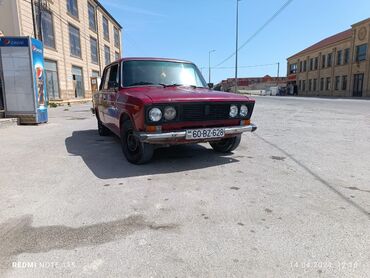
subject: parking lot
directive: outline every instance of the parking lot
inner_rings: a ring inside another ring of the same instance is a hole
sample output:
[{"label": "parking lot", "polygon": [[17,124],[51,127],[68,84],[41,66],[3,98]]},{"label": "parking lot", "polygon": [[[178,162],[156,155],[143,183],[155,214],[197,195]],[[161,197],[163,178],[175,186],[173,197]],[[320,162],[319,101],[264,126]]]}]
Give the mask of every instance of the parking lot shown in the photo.
[{"label": "parking lot", "polygon": [[208,144],[181,146],[157,150],[151,163],[139,166],[129,164],[122,154],[118,139],[114,137],[99,137],[96,130],[96,121],[89,109],[91,104],[64,106],[50,109],[49,123],[45,125],[11,127],[0,130],[1,159],[0,164],[0,276],[13,277],[89,276],[96,277],[325,277],[365,277],[370,269],[370,100],[275,97],[257,97],[253,120],[259,127],[255,133],[244,134],[241,145],[232,155],[221,155],[213,152]]}]

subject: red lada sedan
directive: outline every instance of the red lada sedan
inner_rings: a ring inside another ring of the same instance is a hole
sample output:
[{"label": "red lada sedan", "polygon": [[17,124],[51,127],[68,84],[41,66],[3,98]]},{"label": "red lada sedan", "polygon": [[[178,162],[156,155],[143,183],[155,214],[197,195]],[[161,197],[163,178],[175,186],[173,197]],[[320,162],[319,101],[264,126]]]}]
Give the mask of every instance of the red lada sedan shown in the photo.
[{"label": "red lada sedan", "polygon": [[258,128],[250,121],[255,101],[245,96],[211,90],[211,83],[207,85],[198,68],[192,62],[169,59],[147,58],[126,58],[115,62],[107,66],[104,71],[99,92],[93,96],[94,109],[97,118],[99,135],[105,136],[112,132],[120,137],[123,152],[129,162],[137,164],[148,162],[152,157],[155,148],[178,144],[209,142],[213,149],[218,152],[227,153],[236,149],[240,143],[242,132],[254,132]]}]

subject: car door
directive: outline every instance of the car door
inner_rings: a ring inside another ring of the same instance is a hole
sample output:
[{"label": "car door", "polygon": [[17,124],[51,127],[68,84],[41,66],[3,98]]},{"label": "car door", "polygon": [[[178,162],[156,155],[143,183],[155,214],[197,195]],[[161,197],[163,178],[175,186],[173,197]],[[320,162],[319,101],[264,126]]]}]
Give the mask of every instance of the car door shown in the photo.
[{"label": "car door", "polygon": [[118,63],[117,63],[110,65],[110,70],[108,83],[108,87],[106,91],[106,100],[107,104],[105,117],[108,125],[111,130],[116,131],[117,131],[116,119],[118,118],[119,112],[118,114],[118,109],[116,104],[118,91],[119,89],[119,68],[120,68]]},{"label": "car door", "polygon": [[101,85],[100,90],[98,96],[98,106],[97,104],[99,118],[101,121],[102,122],[106,125],[108,124],[106,115],[107,105],[107,98],[108,84],[110,71],[110,67],[107,67],[104,71]]}]

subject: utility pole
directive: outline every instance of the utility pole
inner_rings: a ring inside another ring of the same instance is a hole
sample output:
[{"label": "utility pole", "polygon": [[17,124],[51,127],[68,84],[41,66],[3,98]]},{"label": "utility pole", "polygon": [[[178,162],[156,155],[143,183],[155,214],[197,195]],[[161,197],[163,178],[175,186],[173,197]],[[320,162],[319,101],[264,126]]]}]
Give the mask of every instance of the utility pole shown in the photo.
[{"label": "utility pole", "polygon": [[217,50],[210,50],[209,53],[209,82],[207,83],[211,83],[211,53],[215,52]]},{"label": "utility pole", "polygon": [[238,38],[239,34],[238,30],[239,26],[239,2],[242,0],[236,0],[236,5],[237,3],[236,10],[236,48],[235,57],[236,55],[235,64],[235,93],[239,92],[238,91]]},{"label": "utility pole", "polygon": [[278,81],[279,77],[280,65],[279,61],[277,64],[277,77],[276,82],[278,85],[279,79]]}]

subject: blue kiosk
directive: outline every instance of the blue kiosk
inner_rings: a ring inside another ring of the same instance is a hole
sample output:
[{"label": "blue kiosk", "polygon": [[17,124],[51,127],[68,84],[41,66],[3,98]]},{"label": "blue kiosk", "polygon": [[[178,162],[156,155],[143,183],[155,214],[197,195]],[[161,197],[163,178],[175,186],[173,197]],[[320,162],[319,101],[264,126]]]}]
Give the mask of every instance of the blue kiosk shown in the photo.
[{"label": "blue kiosk", "polygon": [[18,117],[21,124],[33,124],[46,123],[48,120],[48,103],[46,91],[45,80],[43,46],[42,42],[29,37],[0,37],[0,78],[2,81],[3,104],[5,112],[5,117]]}]

